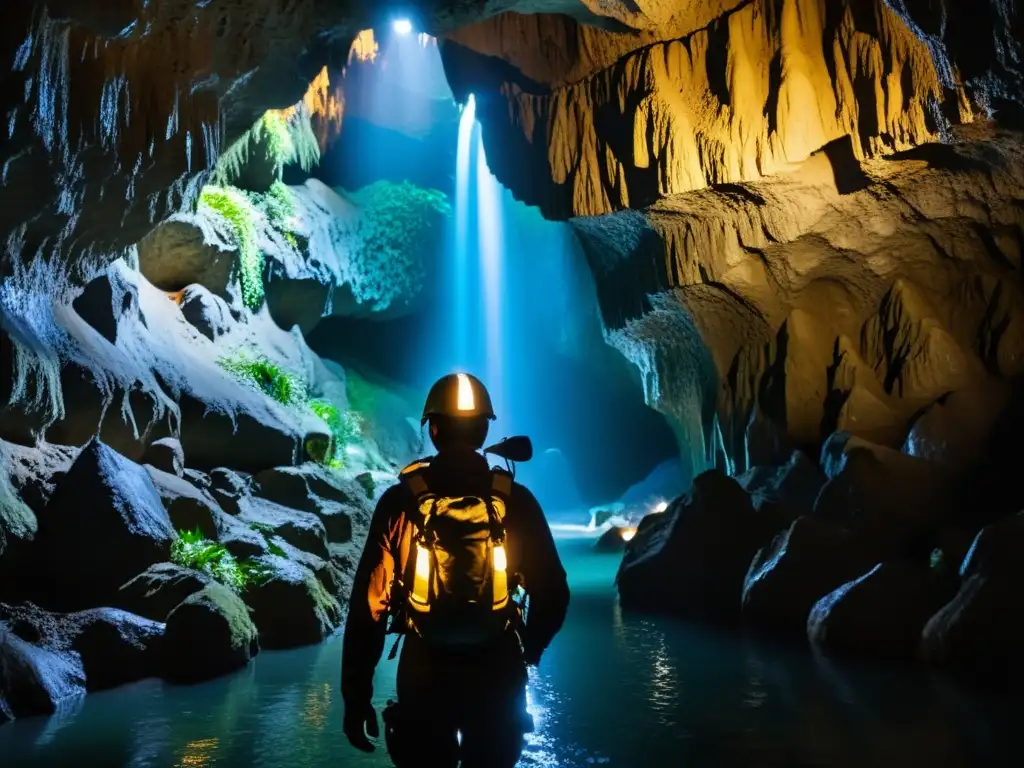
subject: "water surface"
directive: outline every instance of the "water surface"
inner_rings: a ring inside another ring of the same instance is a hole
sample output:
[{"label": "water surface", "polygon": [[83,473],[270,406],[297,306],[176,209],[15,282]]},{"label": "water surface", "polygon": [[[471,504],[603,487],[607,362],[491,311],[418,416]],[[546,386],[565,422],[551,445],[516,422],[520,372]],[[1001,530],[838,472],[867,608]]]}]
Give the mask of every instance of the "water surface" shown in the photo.
[{"label": "water surface", "polygon": [[[1015,731],[1022,708],[1015,702],[964,692],[947,682],[904,667],[840,663],[817,656],[804,647],[774,646],[698,626],[621,614],[611,585],[618,558],[591,554],[591,539],[560,535],[559,543],[574,591],[567,623],[531,679],[530,698],[538,727],[521,762],[522,768],[604,765],[638,768],[649,766],[927,766],[931,768],[1023,765],[1024,759]],[[0,727],[0,765],[151,766],[299,766],[340,765],[365,768],[390,766],[383,751],[368,756],[349,748],[342,735],[339,691],[340,637],[319,646],[284,652],[263,652],[244,672],[195,686],[179,687],[152,680],[88,696],[55,717],[20,720]],[[394,662],[383,661],[376,678],[377,705],[393,695]]]}]

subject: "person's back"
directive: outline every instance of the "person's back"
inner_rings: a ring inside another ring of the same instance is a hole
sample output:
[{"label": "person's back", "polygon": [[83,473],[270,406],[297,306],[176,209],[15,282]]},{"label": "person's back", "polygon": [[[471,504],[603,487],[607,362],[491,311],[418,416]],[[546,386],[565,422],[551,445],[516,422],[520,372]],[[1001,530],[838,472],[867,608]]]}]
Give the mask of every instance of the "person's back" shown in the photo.
[{"label": "person's back", "polygon": [[[480,452],[492,414],[486,390],[473,378],[462,374],[441,380],[432,391],[423,414],[439,454],[404,469],[401,482],[387,491],[379,502],[355,579],[344,643],[342,674],[346,735],[357,748],[372,749],[363,729],[376,736],[376,715],[371,706],[373,672],[384,648],[386,619],[392,615],[392,628],[406,631],[397,679],[398,705],[385,711],[389,751],[396,765],[455,765],[461,756],[463,766],[513,767],[522,749],[523,734],[530,724],[526,709],[526,665],[536,663],[563,622],[569,598],[565,574],[542,510],[530,492],[501,471],[491,469]],[[465,593],[467,586],[481,588],[464,612],[447,608],[443,598]],[[458,626],[460,641],[452,641],[454,616],[486,619],[474,635],[469,626]],[[530,597],[525,625],[513,599],[520,583]],[[494,573],[476,563],[473,552],[487,551]],[[480,512],[491,525],[458,528]],[[444,587],[444,579],[462,580],[462,586]],[[466,386],[477,388],[466,397]]]}]

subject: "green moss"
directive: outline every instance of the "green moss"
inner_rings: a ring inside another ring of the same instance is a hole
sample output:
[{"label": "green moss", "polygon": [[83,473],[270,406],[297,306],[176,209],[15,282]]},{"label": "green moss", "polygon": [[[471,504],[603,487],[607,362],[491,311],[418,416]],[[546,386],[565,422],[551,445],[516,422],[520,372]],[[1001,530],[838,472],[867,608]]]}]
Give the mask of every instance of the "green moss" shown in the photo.
[{"label": "green moss", "polygon": [[239,561],[227,551],[225,547],[206,538],[199,529],[192,531],[179,531],[179,537],[172,543],[171,560],[178,565],[207,573],[217,581],[238,594],[254,583],[258,583],[266,577],[265,569],[258,563],[250,559]]},{"label": "green moss", "polygon": [[378,181],[353,193],[338,192],[353,201],[361,211],[350,226],[354,244],[349,253],[352,274],[351,288],[358,302],[371,304],[375,310],[385,310],[393,302],[416,294],[421,288],[426,277],[424,258],[425,244],[436,241],[450,211],[446,196],[440,191],[424,189],[407,182]]},{"label": "green moss", "polygon": [[296,149],[292,139],[288,123],[280,112],[268,111],[256,124],[252,130],[253,140],[266,145],[268,155],[274,164],[276,174],[280,174],[285,166],[294,160],[296,153]]},{"label": "green moss", "polygon": [[[182,606],[203,606],[222,616],[228,625],[231,649],[247,647],[257,635],[257,631],[252,621],[247,607],[235,592],[218,583],[212,583],[182,601]],[[174,621],[169,617],[168,626]]]},{"label": "green moss", "polygon": [[263,356],[249,357],[241,353],[219,358],[217,364],[240,380],[257,388],[283,405],[295,405],[303,403],[306,399],[306,391],[304,383],[299,377]]},{"label": "green moss", "polygon": [[[358,414],[351,410],[344,413],[330,401],[316,399],[309,402],[309,406],[313,412],[327,424],[331,433],[331,442],[323,452],[323,457],[314,459],[322,463],[336,467],[342,466],[345,447],[354,442],[361,434],[361,419]],[[319,452],[318,447],[312,449]],[[308,445],[307,452],[311,452]]]},{"label": "green moss", "polygon": [[355,478],[366,494],[367,498],[371,499],[374,497],[376,490],[376,483],[371,473],[365,472]]},{"label": "green moss", "polygon": [[259,309],[264,297],[263,284],[264,257],[257,247],[256,240],[255,209],[244,193],[230,186],[211,186],[206,187],[200,192],[199,207],[206,210],[207,215],[220,219],[232,235],[238,251],[240,284],[245,305],[253,310]]}]

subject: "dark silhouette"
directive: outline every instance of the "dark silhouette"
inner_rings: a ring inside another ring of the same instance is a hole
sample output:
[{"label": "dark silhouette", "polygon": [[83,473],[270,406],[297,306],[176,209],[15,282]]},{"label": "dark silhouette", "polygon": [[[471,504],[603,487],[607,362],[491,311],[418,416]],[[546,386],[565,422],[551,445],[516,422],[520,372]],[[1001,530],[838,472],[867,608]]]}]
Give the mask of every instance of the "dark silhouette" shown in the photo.
[{"label": "dark silhouette", "polygon": [[[357,571],[343,643],[342,684],[345,735],[354,746],[368,752],[375,748],[366,736],[379,736],[378,717],[371,704],[373,673],[383,651],[388,630],[404,636],[397,676],[398,703],[390,703],[384,714],[386,740],[392,760],[400,768],[414,765],[513,768],[533,722],[526,710],[527,666],[537,662],[563,623],[570,598],[566,577],[544,514],[532,494],[503,470],[490,467],[481,452],[494,413],[485,387],[471,375],[459,374],[444,377],[432,387],[422,416],[438,454],[410,465],[379,501]],[[526,440],[487,449],[514,461],[532,453]]]}]

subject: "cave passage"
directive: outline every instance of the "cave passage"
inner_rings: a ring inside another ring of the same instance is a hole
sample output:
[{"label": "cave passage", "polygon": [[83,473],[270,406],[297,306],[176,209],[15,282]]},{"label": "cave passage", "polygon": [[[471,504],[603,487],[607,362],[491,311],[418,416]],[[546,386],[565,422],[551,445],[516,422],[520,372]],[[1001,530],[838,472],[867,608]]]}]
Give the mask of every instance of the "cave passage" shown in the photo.
[{"label": "cave passage", "polygon": [[[926,678],[920,670],[837,663],[798,648],[757,643],[735,634],[663,619],[632,616],[619,611],[612,584],[618,557],[593,554],[593,538],[556,530],[575,599],[567,623],[529,684],[530,708],[536,722],[519,768],[565,768],[588,765],[843,766],[927,765],[936,768],[1013,765],[999,756],[1013,755],[1016,725],[1005,705]],[[340,637],[320,645],[286,652],[263,651],[245,671],[195,686],[175,687],[153,680],[87,696],[51,718],[18,720],[0,729],[0,750],[6,767],[19,765],[228,766],[342,765],[365,768],[385,768],[391,764],[382,748],[368,757],[349,747],[340,730],[342,711],[337,682]],[[375,706],[379,712],[393,694],[395,662],[382,661],[375,679]]]}]

